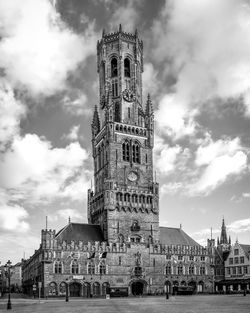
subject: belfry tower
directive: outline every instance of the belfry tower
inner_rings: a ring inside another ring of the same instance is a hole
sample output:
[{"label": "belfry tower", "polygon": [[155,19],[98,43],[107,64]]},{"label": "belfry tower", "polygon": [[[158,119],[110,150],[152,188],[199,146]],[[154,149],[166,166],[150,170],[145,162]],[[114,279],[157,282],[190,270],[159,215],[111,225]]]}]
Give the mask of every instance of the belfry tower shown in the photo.
[{"label": "belfry tower", "polygon": [[143,43],[138,37],[137,31],[133,34],[124,32],[120,24],[118,32],[106,34],[104,30],[102,37],[97,44],[97,70],[99,74],[100,100],[99,106],[95,107],[92,124],[92,148],[94,163],[94,190],[88,190],[88,222],[94,224],[100,224],[103,231],[105,240],[112,242],[157,242],[159,238],[159,204],[158,185],[153,178],[153,158],[152,154],[154,133],[154,122],[153,107],[149,94],[146,100],[145,109],[142,102]]}]

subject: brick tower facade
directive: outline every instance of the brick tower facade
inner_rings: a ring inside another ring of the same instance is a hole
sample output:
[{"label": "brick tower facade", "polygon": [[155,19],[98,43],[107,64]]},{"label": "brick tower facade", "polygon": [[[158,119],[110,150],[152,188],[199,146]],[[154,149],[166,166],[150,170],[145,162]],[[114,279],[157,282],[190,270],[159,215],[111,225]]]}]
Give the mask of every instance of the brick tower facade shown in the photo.
[{"label": "brick tower facade", "polygon": [[100,224],[103,231],[105,240],[109,242],[126,242],[130,241],[141,242],[157,242],[159,238],[159,224],[158,185],[153,179],[153,152],[154,122],[153,108],[149,94],[144,109],[142,101],[143,44],[136,33],[132,34],[125,33],[120,26],[119,32],[108,34],[103,33],[102,39],[97,44],[97,67],[99,75],[100,97],[100,105],[95,108],[92,125],[92,148],[94,163],[94,190],[88,190],[88,222],[94,224]]}]

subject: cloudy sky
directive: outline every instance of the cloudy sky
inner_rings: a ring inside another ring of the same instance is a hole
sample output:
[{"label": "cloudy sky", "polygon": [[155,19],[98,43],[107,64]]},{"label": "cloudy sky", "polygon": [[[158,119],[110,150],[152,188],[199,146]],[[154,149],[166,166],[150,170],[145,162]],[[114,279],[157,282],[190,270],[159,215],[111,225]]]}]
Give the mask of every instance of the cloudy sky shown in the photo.
[{"label": "cloudy sky", "polygon": [[156,126],[154,162],[161,187],[160,212],[160,225],[178,228],[181,223],[184,230],[202,244],[207,240],[212,226],[214,238],[218,236],[223,215],[233,242],[237,239],[242,243],[250,243],[250,168],[249,163],[250,141],[250,3],[246,0],[115,0],[24,0],[0,0],[0,255],[2,264],[10,258],[14,263],[24,256],[29,257],[39,246],[41,229],[45,227],[45,216],[48,216],[49,227],[58,230],[66,224],[69,216],[76,222],[86,222],[86,198],[92,174],[90,135],[90,122],[94,105],[98,103],[98,79],[96,69],[96,42],[101,36],[103,27],[107,32],[116,30],[121,22],[125,31],[134,32],[136,27],[144,44],[144,71],[143,76],[144,98],[149,91],[154,102]]}]

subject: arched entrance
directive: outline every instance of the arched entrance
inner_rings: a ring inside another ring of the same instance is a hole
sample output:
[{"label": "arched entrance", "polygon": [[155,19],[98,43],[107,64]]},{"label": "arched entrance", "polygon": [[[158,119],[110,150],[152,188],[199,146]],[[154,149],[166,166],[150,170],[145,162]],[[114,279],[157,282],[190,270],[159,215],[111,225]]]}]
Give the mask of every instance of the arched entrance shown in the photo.
[{"label": "arched entrance", "polygon": [[81,285],[79,283],[75,282],[74,282],[69,285],[69,289],[70,297],[80,297],[80,295]]},{"label": "arched entrance", "polygon": [[136,281],[132,283],[131,286],[131,293],[135,296],[144,294],[143,293],[144,285],[142,281]]},{"label": "arched entrance", "polygon": [[87,297],[86,298],[90,297],[90,293],[91,289],[90,284],[87,282],[86,281],[83,285],[83,297]]}]

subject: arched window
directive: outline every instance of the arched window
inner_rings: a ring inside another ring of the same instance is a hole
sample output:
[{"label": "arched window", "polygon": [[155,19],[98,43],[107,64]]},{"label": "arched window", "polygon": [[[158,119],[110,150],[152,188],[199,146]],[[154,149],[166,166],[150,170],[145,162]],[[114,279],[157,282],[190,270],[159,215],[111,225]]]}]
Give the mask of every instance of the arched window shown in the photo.
[{"label": "arched window", "polygon": [[104,260],[102,260],[99,265],[99,271],[100,275],[105,275],[106,273],[106,265]]},{"label": "arched window", "polygon": [[54,296],[57,295],[57,284],[55,282],[51,282],[49,285],[49,294],[50,296]]},{"label": "arched window", "polygon": [[88,274],[92,275],[95,274],[95,266],[93,262],[89,262],[87,268],[87,270]]},{"label": "arched window", "polygon": [[115,122],[120,122],[121,119],[120,114],[120,106],[119,102],[116,102],[115,105],[115,109],[114,118]]},{"label": "arched window", "polygon": [[127,58],[125,58],[124,61],[124,76],[126,77],[130,77],[130,60]]},{"label": "arched window", "polygon": [[74,260],[71,265],[71,273],[74,274],[78,274],[79,272],[79,265],[77,261],[78,260]]},{"label": "arched window", "polygon": [[62,295],[66,295],[66,283],[65,282],[61,282],[59,288],[59,294]]},{"label": "arched window", "polygon": [[110,293],[110,289],[109,291],[110,287],[110,284],[108,282],[104,282],[102,285],[102,295],[105,295]]},{"label": "arched window", "polygon": [[113,79],[112,82],[112,96],[114,97],[118,97],[118,80],[117,79]]},{"label": "arched window", "polygon": [[171,275],[171,266],[169,263],[166,267],[166,275]]},{"label": "arched window", "polygon": [[54,270],[55,274],[61,274],[62,272],[62,263],[60,262],[55,262],[55,263],[54,267],[55,265]]},{"label": "arched window", "polygon": [[128,142],[124,142],[122,145],[122,149],[123,161],[129,161],[130,159],[130,146]]},{"label": "arched window", "polygon": [[189,275],[193,275],[194,273],[194,265],[190,265],[189,270]]},{"label": "arched window", "polygon": [[132,159],[134,163],[140,163],[140,148],[138,143],[134,143],[136,144],[133,144],[132,149]]},{"label": "arched window", "polygon": [[115,58],[114,57],[111,61],[111,77],[116,77],[118,76],[118,72],[117,59]]},{"label": "arched window", "polygon": [[178,275],[182,275],[183,271],[183,266],[181,265],[179,265],[177,269],[178,271]]}]

